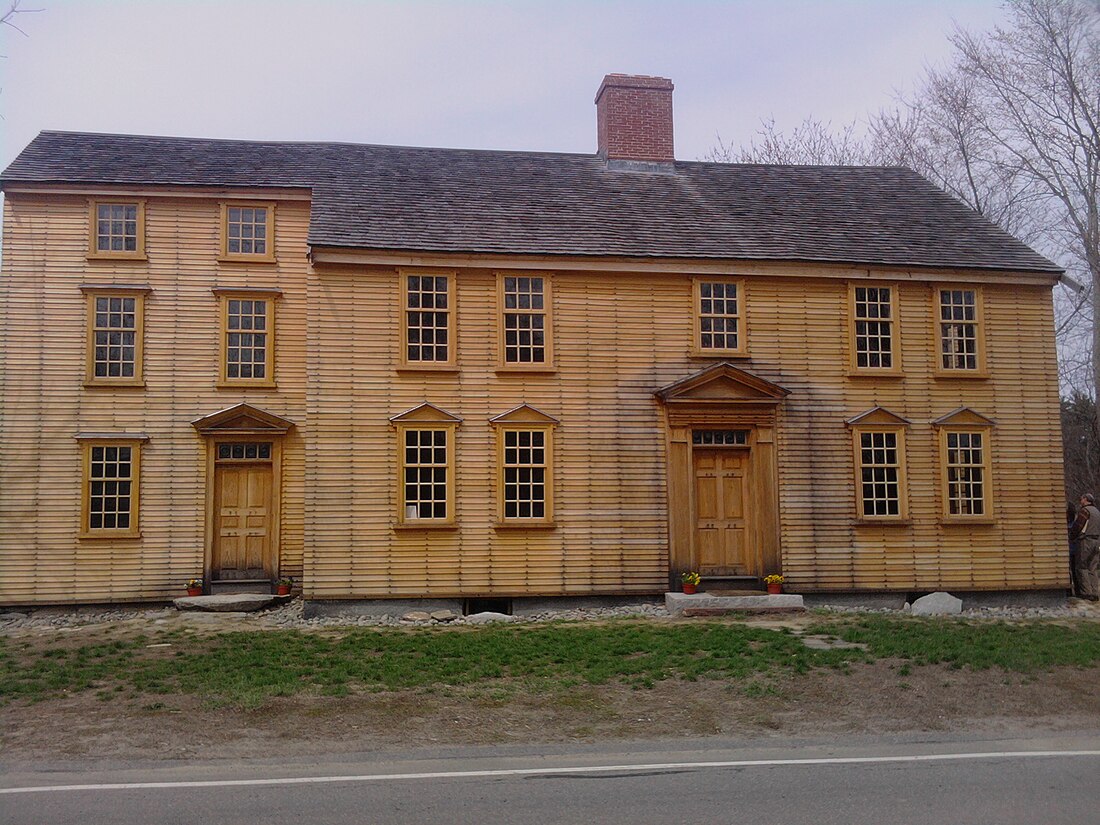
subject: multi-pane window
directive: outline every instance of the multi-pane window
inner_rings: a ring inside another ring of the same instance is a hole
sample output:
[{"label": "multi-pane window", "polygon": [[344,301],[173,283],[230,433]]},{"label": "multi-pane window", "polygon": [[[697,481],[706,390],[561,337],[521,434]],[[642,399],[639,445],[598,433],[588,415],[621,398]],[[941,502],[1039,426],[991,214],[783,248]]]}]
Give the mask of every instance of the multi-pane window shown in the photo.
[{"label": "multi-pane window", "polygon": [[223,204],[222,219],[223,227],[222,252],[226,257],[269,260],[274,260],[273,216],[274,212],[272,205],[252,204]]},{"label": "multi-pane window", "polygon": [[222,331],[223,341],[221,378],[227,382],[238,382],[273,383],[273,302],[270,298],[242,295],[222,295]]},{"label": "multi-pane window", "polygon": [[853,291],[853,303],[855,346],[855,368],[888,370],[896,367],[893,340],[893,313],[892,288],[886,287],[854,286]]},{"label": "multi-pane window", "polygon": [[117,254],[125,256],[140,256],[143,250],[141,204],[134,202],[128,203],[96,202],[93,206],[93,236],[92,253],[106,255]]},{"label": "multi-pane window", "polygon": [[946,431],[944,435],[946,442],[946,509],[949,516],[987,516],[986,439],[984,432],[972,431]]},{"label": "multi-pane window", "polygon": [[903,435],[897,430],[861,430],[856,432],[857,443],[859,499],[859,514],[865,518],[899,518],[904,515],[903,460]]},{"label": "multi-pane window", "polygon": [[404,359],[406,365],[452,365],[454,351],[451,332],[452,306],[452,276],[436,274],[405,274],[404,342]]},{"label": "multi-pane window", "polygon": [[503,439],[502,470],[502,514],[504,520],[522,519],[543,520],[548,519],[548,486],[549,480],[548,445],[549,429],[505,429],[500,432]]},{"label": "multi-pane window", "polygon": [[88,295],[88,326],[86,384],[141,384],[142,341],[144,297],[143,293],[126,294],[118,292],[104,293],[93,292]]},{"label": "multi-pane window", "polygon": [[980,371],[979,339],[980,335],[980,319],[977,289],[949,289],[938,289],[939,367],[945,371]]},{"label": "multi-pane window", "polygon": [[270,460],[272,455],[272,444],[268,442],[247,442],[245,443],[222,443],[218,444],[217,460]]},{"label": "multi-pane window", "polygon": [[502,326],[503,345],[502,358],[505,365],[521,365],[544,366],[550,363],[548,319],[549,299],[549,282],[545,276],[531,276],[503,275],[501,293],[503,311]]},{"label": "multi-pane window", "polygon": [[403,429],[403,522],[407,523],[419,520],[451,521],[449,509],[450,463],[449,436],[452,430],[445,428]]},{"label": "multi-pane window", "polygon": [[83,499],[81,534],[86,537],[105,536],[136,535],[138,527],[138,503],[139,445],[134,442],[91,442],[84,444],[84,466]]},{"label": "multi-pane window", "polygon": [[741,281],[716,281],[697,280],[695,284],[696,302],[696,331],[697,349],[704,354],[710,352],[740,352],[744,350],[743,307],[743,293]]}]

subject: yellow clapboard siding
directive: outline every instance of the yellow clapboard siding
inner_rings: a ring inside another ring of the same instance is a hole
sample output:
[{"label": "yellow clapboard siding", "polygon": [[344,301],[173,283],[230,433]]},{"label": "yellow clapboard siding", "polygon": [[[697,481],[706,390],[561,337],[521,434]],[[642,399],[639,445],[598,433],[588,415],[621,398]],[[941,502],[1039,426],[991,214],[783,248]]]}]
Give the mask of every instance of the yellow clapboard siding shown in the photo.
[{"label": "yellow clapboard siding", "polygon": [[[0,603],[169,598],[203,568],[206,468],[201,439],[188,422],[243,400],[296,422],[282,453],[281,571],[302,578],[307,598],[656,593],[668,586],[670,526],[665,427],[653,392],[716,361],[691,357],[692,281],[688,275],[552,271],[554,374],[497,372],[496,274],[487,268],[456,268],[457,373],[399,372],[400,284],[396,268],[310,265],[307,258],[308,203],[277,203],[277,264],[219,264],[218,200],[148,198],[146,261],[87,260],[87,204],[81,197],[16,195],[5,200],[4,276],[0,298],[6,346],[0,376],[5,414],[0,418]],[[982,288],[989,379],[940,377],[934,364],[933,279],[896,284],[902,378],[849,376],[848,287],[842,280],[753,275],[745,278],[748,357],[736,364],[791,391],[777,411],[773,475],[778,486],[782,567],[792,591],[1058,587],[1065,584],[1057,385],[1050,287],[986,284]],[[397,531],[396,436],[388,418],[426,401],[463,418],[456,431],[456,529]],[[554,528],[522,531],[496,529],[496,435],[488,420],[524,402],[554,417]],[[78,541],[80,450],[71,437],[79,431],[144,431],[140,540]],[[145,390],[82,388],[85,331],[80,283],[146,282]],[[852,437],[845,420],[878,404],[905,418],[910,525],[889,527],[856,524]],[[218,364],[216,287],[277,287],[277,389],[215,389]],[[962,405],[994,419],[992,469],[994,522],[987,525],[943,524],[938,439],[930,421]]]}]

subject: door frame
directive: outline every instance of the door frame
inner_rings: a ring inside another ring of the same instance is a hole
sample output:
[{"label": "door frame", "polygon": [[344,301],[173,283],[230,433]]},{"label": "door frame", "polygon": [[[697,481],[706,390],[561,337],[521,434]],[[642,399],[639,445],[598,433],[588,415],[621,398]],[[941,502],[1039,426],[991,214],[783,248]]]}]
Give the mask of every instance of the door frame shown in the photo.
[{"label": "door frame", "polygon": [[746,510],[752,513],[751,526],[746,535],[759,577],[781,571],[781,529],[779,517],[779,496],[777,435],[779,407],[790,392],[780,386],[726,362],[712,365],[657,391],[665,437],[666,457],[666,484],[669,512],[669,588],[677,590],[681,571],[697,570],[696,525],[696,498],[692,433],[696,430],[748,430],[749,474],[746,480]]},{"label": "door frame", "polygon": [[231,407],[194,420],[190,423],[202,438],[205,464],[203,577],[208,589],[212,578],[213,553],[216,536],[216,458],[218,446],[223,443],[245,443],[268,442],[272,444],[271,467],[272,471],[270,552],[272,556],[272,574],[276,579],[280,574],[281,554],[282,500],[282,469],[283,447],[286,434],[295,426],[293,422],[245,403]]}]

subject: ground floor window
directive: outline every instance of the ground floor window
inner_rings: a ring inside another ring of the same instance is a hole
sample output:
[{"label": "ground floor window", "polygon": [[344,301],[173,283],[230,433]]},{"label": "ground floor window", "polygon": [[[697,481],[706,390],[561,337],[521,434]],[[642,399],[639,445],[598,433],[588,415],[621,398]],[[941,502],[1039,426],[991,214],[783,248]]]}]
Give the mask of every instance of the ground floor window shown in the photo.
[{"label": "ground floor window", "polygon": [[83,442],[83,461],[81,535],[85,537],[125,537],[138,535],[138,488],[140,472],[140,441],[91,440]]}]

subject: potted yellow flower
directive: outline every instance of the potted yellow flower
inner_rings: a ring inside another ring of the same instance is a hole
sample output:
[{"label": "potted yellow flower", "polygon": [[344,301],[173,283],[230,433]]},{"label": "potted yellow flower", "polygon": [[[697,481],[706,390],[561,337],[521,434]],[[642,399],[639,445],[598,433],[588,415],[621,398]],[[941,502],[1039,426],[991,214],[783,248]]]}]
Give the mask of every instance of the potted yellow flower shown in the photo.
[{"label": "potted yellow flower", "polygon": [[203,593],[203,580],[200,578],[192,578],[187,581],[186,586],[187,596],[201,596]]},{"label": "potted yellow flower", "polygon": [[785,578],[779,574],[770,574],[764,578],[764,584],[765,582],[768,594],[780,594],[782,591],[782,586]]},{"label": "potted yellow flower", "polygon": [[701,579],[700,575],[697,572],[691,571],[681,573],[682,589],[685,594],[695,594]]}]

